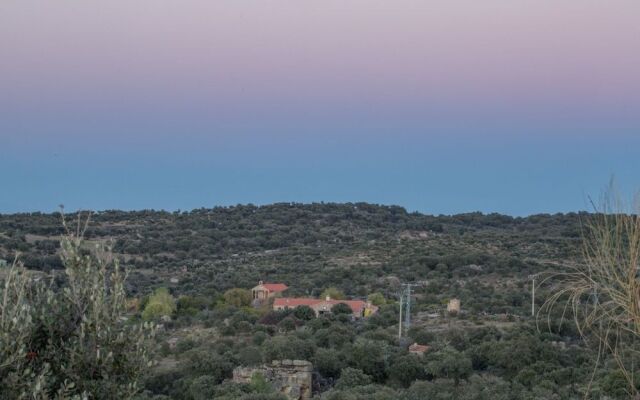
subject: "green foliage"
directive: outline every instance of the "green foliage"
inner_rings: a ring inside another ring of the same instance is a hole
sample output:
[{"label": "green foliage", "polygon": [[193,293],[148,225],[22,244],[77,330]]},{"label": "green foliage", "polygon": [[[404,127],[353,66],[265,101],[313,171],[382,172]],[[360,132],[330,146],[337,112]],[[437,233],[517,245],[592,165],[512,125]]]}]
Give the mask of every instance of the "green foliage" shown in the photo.
[{"label": "green foliage", "polygon": [[378,292],[369,294],[367,298],[370,303],[376,306],[380,306],[386,304],[386,300],[383,294]]},{"label": "green foliage", "polygon": [[400,397],[399,393],[388,387],[380,385],[369,385],[365,386],[358,386],[345,390],[334,390],[330,391],[321,397],[324,400],[398,400]]},{"label": "green foliage", "polygon": [[142,318],[148,321],[157,319],[166,316],[172,316],[175,312],[177,307],[174,297],[169,292],[168,288],[158,288],[149,298],[142,314]]},{"label": "green foliage", "polygon": [[227,290],[224,294],[224,299],[227,304],[240,308],[241,307],[247,307],[251,305],[252,298],[252,294],[250,290],[246,289],[238,288],[232,288],[234,289]]},{"label": "green foliage", "polygon": [[338,389],[342,389],[349,388],[357,386],[363,386],[368,385],[372,383],[372,377],[366,374],[362,370],[354,368],[348,367],[341,371],[340,377],[337,382],[335,386]]},{"label": "green foliage", "polygon": [[429,354],[428,361],[426,367],[427,372],[436,378],[453,379],[457,384],[460,380],[468,377],[472,371],[472,361],[465,355],[450,347],[444,347],[444,348]]},{"label": "green foliage", "polygon": [[342,300],[346,299],[346,297],[344,293],[340,290],[334,287],[331,287],[327,288],[321,293],[320,298],[325,299],[323,298],[329,297],[333,300]]},{"label": "green foliage", "polygon": [[347,349],[348,358],[347,361],[350,366],[361,370],[366,374],[371,376],[377,384],[385,381],[387,377],[387,363],[388,357],[385,353],[385,345],[379,341],[367,340],[359,340]]},{"label": "green foliage", "polygon": [[606,375],[601,381],[601,385],[604,392],[616,398],[624,398],[629,396],[629,391],[628,382],[622,370],[615,370],[606,374]]},{"label": "green foliage", "polygon": [[263,343],[262,347],[266,361],[289,359],[307,360],[311,359],[316,349],[315,345],[312,343],[294,336],[289,335],[287,336],[278,336],[270,338]]},{"label": "green foliage", "polygon": [[204,351],[201,349],[194,349],[185,354],[186,361],[185,364],[185,370],[189,372],[191,375],[198,376],[206,375],[213,379],[216,384],[220,383],[224,380],[231,377],[234,366],[234,361],[229,354],[219,354],[208,349]]},{"label": "green foliage", "polygon": [[35,399],[89,397],[96,399],[131,398],[141,390],[140,379],[150,362],[146,340],[153,334],[151,327],[122,321],[127,303],[124,287],[125,274],[106,248],[98,246],[86,252],[81,236],[67,235],[61,241],[61,258],[65,268],[62,286],[48,285],[25,271],[21,265],[15,265],[0,281],[0,391],[5,399],[31,398]]},{"label": "green foliage", "polygon": [[237,359],[240,365],[247,366],[252,366],[261,364],[263,361],[263,356],[262,349],[257,346],[247,346],[249,347],[244,347],[238,351]]},{"label": "green foliage", "polygon": [[198,297],[184,295],[180,296],[176,304],[176,310],[178,315],[190,316],[194,316],[200,311],[204,309],[208,306],[208,301],[204,298],[200,296]]},{"label": "green foliage", "polygon": [[[406,212],[403,208],[361,204],[283,204],[259,207],[248,205],[173,213],[158,211],[123,212],[115,211],[100,212],[86,234],[93,244],[114,237],[116,253],[125,255],[132,278],[127,281],[128,297],[140,298],[139,308],[143,313],[151,296],[141,296],[178,276],[170,291],[178,298],[173,320],[164,323],[164,332],[158,343],[165,358],[149,371],[151,376],[145,382],[148,399],[192,400],[200,395],[223,400],[276,398],[276,394],[258,393],[249,385],[228,382],[233,368],[239,365],[256,365],[276,359],[305,359],[313,362],[316,372],[314,384],[321,391],[320,398],[346,399],[446,399],[475,400],[584,398],[595,360],[579,343],[575,325],[557,325],[559,315],[551,315],[554,335],[536,329],[530,318],[528,274],[575,263],[580,257],[579,214],[538,215],[522,218],[474,213],[450,216],[433,216]],[[423,281],[425,286],[415,288],[412,306],[414,324],[408,334],[410,341],[433,346],[424,358],[410,357],[397,340],[398,305],[393,301],[381,305],[378,314],[353,322],[348,315],[315,317],[304,307],[279,313],[250,307],[249,290],[260,277],[289,285],[287,296],[322,297],[322,288],[332,287],[347,294],[347,298],[367,298],[375,304],[394,297],[400,283]],[[62,233],[57,215],[39,214],[0,215],[0,258],[11,260],[18,249],[31,275],[63,268],[57,254],[61,249],[50,242]],[[608,373],[617,367],[607,358],[605,370],[595,375],[590,398],[621,397],[618,375]],[[361,385],[332,388],[342,369],[356,368],[369,377]],[[448,319],[445,315],[446,300],[456,297],[463,303],[460,318]],[[0,360],[15,358],[21,347],[12,345],[0,348]],[[28,385],[35,386],[42,371],[34,368]],[[68,285],[58,273],[51,289]],[[227,300],[223,294],[233,288],[245,288]],[[1,340],[20,340],[20,329],[14,329],[15,334]],[[167,340],[177,338],[177,348],[170,350]],[[32,328],[27,322],[19,327],[31,335]],[[72,394],[77,390],[69,383],[62,390]],[[549,294],[540,287],[540,300]],[[134,316],[122,325],[135,325]],[[26,364],[26,357],[16,358]]]},{"label": "green foliage", "polygon": [[314,311],[309,306],[304,305],[296,307],[293,313],[295,317],[301,320],[308,321],[314,319],[316,316]]},{"label": "green foliage", "polygon": [[262,373],[256,372],[251,376],[251,380],[250,385],[252,389],[255,393],[271,393],[274,391],[272,387],[266,379]]},{"label": "green foliage", "polygon": [[335,315],[337,315],[344,314],[349,315],[353,313],[353,311],[350,306],[344,303],[338,303],[331,308],[331,313]]},{"label": "green foliage", "polygon": [[207,375],[203,375],[198,377],[194,379],[189,388],[189,392],[193,400],[207,400],[212,399],[215,392],[215,388],[217,383],[215,378]]},{"label": "green foliage", "polygon": [[314,366],[322,376],[326,377],[335,378],[339,376],[341,371],[345,366],[340,352],[333,349],[320,348],[316,353],[313,362]]},{"label": "green foliage", "polygon": [[400,357],[393,361],[389,368],[389,379],[403,387],[408,387],[417,380],[426,379],[426,374],[425,367],[417,355],[406,355],[401,357]]},{"label": "green foliage", "polygon": [[294,317],[288,316],[278,323],[278,327],[281,331],[285,332],[289,332],[295,330],[296,328],[296,321]]}]

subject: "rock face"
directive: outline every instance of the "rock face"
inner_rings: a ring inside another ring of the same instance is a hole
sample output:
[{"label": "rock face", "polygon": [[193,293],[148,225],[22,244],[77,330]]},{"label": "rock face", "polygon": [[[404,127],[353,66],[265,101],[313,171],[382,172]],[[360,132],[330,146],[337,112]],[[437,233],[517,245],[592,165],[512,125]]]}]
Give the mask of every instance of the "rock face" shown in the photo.
[{"label": "rock face", "polygon": [[282,393],[290,399],[295,400],[306,400],[311,399],[312,391],[312,373],[313,367],[311,363],[307,361],[297,360],[275,360],[269,365],[265,365],[258,367],[237,367],[233,372],[233,381],[240,383],[250,383],[254,374],[261,374],[271,385],[276,391]]}]

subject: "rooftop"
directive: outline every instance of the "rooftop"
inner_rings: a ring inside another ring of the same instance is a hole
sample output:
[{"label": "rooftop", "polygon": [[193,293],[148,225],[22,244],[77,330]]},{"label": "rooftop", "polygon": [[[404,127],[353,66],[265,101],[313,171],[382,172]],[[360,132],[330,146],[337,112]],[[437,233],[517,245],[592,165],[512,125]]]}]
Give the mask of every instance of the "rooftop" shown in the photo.
[{"label": "rooftop", "polygon": [[413,344],[408,347],[409,352],[416,353],[423,353],[429,350],[430,348],[430,346],[426,345],[420,345],[416,343]]},{"label": "rooftop", "polygon": [[289,288],[288,287],[288,286],[282,283],[263,283],[261,280],[258,285],[253,289],[262,288],[263,288],[271,292],[280,292],[284,291]]}]

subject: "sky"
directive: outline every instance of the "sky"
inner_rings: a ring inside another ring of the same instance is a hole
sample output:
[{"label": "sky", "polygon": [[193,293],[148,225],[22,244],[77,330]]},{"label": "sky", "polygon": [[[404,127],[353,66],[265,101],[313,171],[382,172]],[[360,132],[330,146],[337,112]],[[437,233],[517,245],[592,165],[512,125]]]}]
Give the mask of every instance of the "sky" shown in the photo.
[{"label": "sky", "polygon": [[97,0],[82,2],[67,0],[1,0],[0,13],[0,213],[53,211],[62,203],[66,209],[152,209],[180,210],[242,203],[265,204],[276,202],[367,202],[399,205],[431,215],[478,211],[522,215],[589,210],[589,196],[597,197],[613,175],[625,194],[640,188],[640,3],[636,0],[306,0]]}]

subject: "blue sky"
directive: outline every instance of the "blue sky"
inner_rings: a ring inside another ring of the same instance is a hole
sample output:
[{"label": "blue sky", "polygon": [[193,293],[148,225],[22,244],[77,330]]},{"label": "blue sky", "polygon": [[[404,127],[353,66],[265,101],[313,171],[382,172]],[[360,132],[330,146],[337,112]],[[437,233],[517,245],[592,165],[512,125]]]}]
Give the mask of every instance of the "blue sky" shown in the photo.
[{"label": "blue sky", "polygon": [[632,134],[612,136],[587,134],[563,135],[509,134],[471,135],[460,132],[433,134],[376,132],[374,128],[359,135],[326,135],[323,130],[352,132],[357,126],[308,129],[306,138],[280,130],[257,135],[252,133],[220,138],[215,135],[169,135],[145,139],[105,134],[84,139],[80,136],[69,142],[48,139],[29,144],[13,143],[0,162],[0,176],[6,190],[0,201],[1,212],[52,211],[61,203],[69,209],[187,209],[242,203],[264,204],[273,202],[358,201],[400,205],[412,210],[435,214],[480,211],[524,215],[543,212],[561,212],[588,209],[587,196],[597,197],[613,174],[622,190],[630,191],[637,187],[640,162],[637,154],[640,138]]}]

